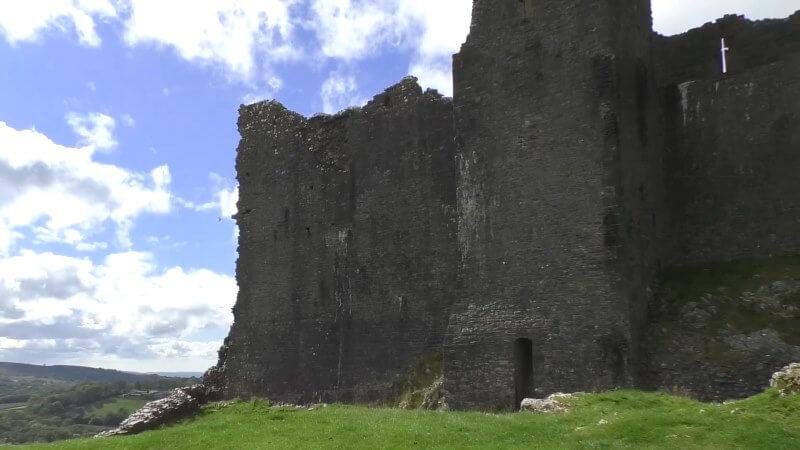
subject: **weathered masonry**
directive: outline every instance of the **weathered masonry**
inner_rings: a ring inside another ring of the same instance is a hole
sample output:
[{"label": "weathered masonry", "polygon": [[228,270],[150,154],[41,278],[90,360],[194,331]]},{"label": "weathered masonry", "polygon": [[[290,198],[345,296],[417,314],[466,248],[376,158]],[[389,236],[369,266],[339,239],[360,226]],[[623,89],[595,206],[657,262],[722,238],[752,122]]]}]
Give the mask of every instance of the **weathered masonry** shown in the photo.
[{"label": "weathered masonry", "polygon": [[[657,161],[658,147],[654,83],[650,57],[649,1],[622,2],[534,1],[532,14],[521,17],[511,1],[506,9],[491,1],[475,1],[472,32],[454,61],[454,106],[459,147],[456,162],[458,173],[459,275],[462,282],[444,340],[446,384],[451,406],[461,408],[512,405],[523,396],[539,395],[556,390],[601,389],[631,384],[638,356],[636,338],[641,331],[648,298],[647,287],[654,274],[655,223],[649,213],[658,194],[648,161]],[[512,344],[519,339],[527,339],[533,352],[532,375],[515,391],[512,381],[516,370]]]},{"label": "weathered masonry", "polygon": [[454,220],[455,189],[453,114],[451,101],[433,93],[425,93],[410,79],[380,95],[362,109],[346,111],[334,117],[320,116],[307,120],[273,102],[242,108],[240,122],[243,138],[238,153],[237,169],[240,183],[240,253],[237,269],[240,290],[225,363],[231,396],[262,392],[272,398],[299,401],[323,399],[374,401],[385,397],[393,376],[406,370],[415,359],[440,350],[455,286],[457,255]]},{"label": "weathered masonry", "polygon": [[[654,364],[642,343],[659,274],[663,268],[746,257],[800,253],[800,13],[783,20],[752,22],[734,15],[679,36],[663,37],[652,33],[650,0],[474,0],[471,34],[454,60],[454,99],[421,89],[413,78],[405,79],[360,108],[306,119],[271,101],[240,108],[237,171],[240,185],[238,282],[240,287],[233,326],[219,357],[226,396],[261,395],[280,401],[382,401],[395,394],[395,382],[420,360],[441,354],[448,404],[455,409],[513,408],[521,398],[561,391],[590,390],[642,385],[643,369]],[[759,387],[766,375],[755,373],[721,395],[741,395]],[[719,39],[723,34],[731,48],[728,76],[719,71]],[[782,361],[756,361],[765,367]]]}]

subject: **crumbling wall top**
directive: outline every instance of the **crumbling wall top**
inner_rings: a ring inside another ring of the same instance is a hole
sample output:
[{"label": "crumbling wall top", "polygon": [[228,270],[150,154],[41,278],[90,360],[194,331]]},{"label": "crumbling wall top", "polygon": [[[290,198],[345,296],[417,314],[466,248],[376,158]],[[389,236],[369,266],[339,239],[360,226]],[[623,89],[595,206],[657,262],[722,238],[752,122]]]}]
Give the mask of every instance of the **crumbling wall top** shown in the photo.
[{"label": "crumbling wall top", "polygon": [[721,69],[721,39],[726,38],[726,45],[730,50],[727,55],[729,74],[737,74],[767,64],[779,61],[792,54],[800,52],[800,10],[787,18],[752,21],[740,15],[728,15],[682,34],[671,36],[655,35],[653,50],[659,85],[678,84],[687,81],[703,79],[718,79],[722,76]]}]

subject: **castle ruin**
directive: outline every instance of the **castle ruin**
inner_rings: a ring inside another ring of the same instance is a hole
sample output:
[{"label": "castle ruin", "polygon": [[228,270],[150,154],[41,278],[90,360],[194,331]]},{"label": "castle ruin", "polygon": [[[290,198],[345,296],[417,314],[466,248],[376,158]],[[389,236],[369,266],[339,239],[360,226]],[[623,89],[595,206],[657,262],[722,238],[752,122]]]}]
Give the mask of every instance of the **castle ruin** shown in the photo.
[{"label": "castle ruin", "polygon": [[[454,96],[447,99],[407,78],[359,108],[306,118],[270,101],[240,108],[237,170],[240,187],[237,279],[240,287],[232,329],[219,356],[225,396],[258,395],[294,403],[325,401],[373,402],[391,397],[395,380],[428,355],[441,355],[448,404],[455,409],[510,409],[522,398],[560,391],[596,390],[645,385],[650,356],[642,344],[659,275],[665,268],[748,257],[800,254],[800,12],[787,19],[754,22],[732,15],[674,38],[653,34],[649,0],[475,0],[470,35],[453,62]],[[743,395],[769,377],[757,374],[719,391],[720,395]],[[726,76],[720,71],[719,42],[723,36],[731,49]],[[779,355],[764,363],[766,374],[786,363]]]}]

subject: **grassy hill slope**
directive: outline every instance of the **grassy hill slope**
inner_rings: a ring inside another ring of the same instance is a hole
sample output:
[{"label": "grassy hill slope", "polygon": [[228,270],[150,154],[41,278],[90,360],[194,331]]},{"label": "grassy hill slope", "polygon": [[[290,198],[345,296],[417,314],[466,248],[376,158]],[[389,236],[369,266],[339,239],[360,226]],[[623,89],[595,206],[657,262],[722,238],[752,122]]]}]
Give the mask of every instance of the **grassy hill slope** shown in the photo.
[{"label": "grassy hill slope", "polygon": [[172,378],[74,366],[40,366],[10,363],[0,363],[0,443],[19,443],[54,440],[93,435],[101,431],[117,426],[124,418],[150,400],[162,397],[168,389],[191,384],[197,379]]},{"label": "grassy hill slope", "polygon": [[134,382],[140,381],[144,382],[149,381],[154,381],[159,379],[159,375],[137,373],[106,369],[77,366],[59,365],[55,365],[49,366],[7,362],[0,362],[0,373],[6,377],[17,376],[43,378],[79,382],[113,382],[117,381]]},{"label": "grassy hill slope", "polygon": [[571,412],[561,415],[536,415],[528,413],[491,414],[472,412],[433,412],[342,406],[318,407],[312,410],[270,406],[264,401],[240,402],[227,405],[208,405],[201,415],[174,426],[130,437],[76,440],[44,445],[18,447],[22,449],[145,449],[178,448],[227,449],[238,448],[602,448],[658,448],[703,449],[730,448],[765,449],[800,448],[800,396],[780,398],[773,390],[745,400],[723,404],[710,404],[665,394],[618,391],[607,393],[586,395],[570,400],[573,404]]}]

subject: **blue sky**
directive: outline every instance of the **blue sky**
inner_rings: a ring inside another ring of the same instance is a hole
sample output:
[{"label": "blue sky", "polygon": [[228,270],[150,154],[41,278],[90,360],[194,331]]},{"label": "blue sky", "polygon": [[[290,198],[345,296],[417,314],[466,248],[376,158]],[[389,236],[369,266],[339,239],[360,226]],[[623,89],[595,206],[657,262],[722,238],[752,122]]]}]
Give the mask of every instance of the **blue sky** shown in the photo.
[{"label": "blue sky", "polygon": [[[65,363],[144,371],[202,370],[211,365],[232,320],[230,310],[238,290],[233,276],[236,256],[235,203],[237,197],[234,166],[238,104],[274,98],[300,113],[330,112],[361,103],[409,73],[418,76],[422,84],[451,95],[449,60],[469,31],[470,0],[39,0],[4,0],[0,5],[0,348],[0,360],[50,364]],[[750,18],[783,17],[800,8],[800,0],[714,0],[708,1],[654,0],[655,29],[668,35],[681,32],[727,13],[746,14]]]}]

